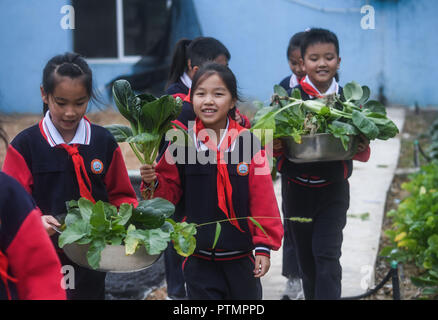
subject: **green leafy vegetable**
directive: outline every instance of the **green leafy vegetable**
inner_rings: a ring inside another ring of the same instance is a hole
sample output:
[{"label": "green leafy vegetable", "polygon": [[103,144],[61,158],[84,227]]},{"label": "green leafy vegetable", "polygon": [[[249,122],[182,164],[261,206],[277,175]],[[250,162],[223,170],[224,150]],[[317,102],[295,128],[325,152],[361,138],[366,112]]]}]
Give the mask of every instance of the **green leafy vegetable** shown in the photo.
[{"label": "green leafy vegetable", "polygon": [[[115,124],[106,127],[113,135],[117,142],[126,142],[128,143],[141,164],[152,164],[158,155],[160,144],[167,131],[172,128],[172,121],[176,119],[182,110],[182,101],[179,97],[175,99],[171,96],[167,95],[157,98],[149,94],[143,94],[135,95],[128,81],[124,80],[118,80],[114,82],[112,91],[115,103],[121,115],[129,121],[130,127]],[[146,192],[142,195],[146,200]],[[153,187],[150,197],[153,197]]]},{"label": "green leafy vegetable", "polygon": [[59,237],[58,243],[61,248],[68,244],[74,243],[79,244],[89,244],[87,255],[87,260],[90,266],[95,269],[99,267],[102,250],[108,245],[120,245],[124,242],[126,255],[134,254],[140,245],[144,246],[150,255],[160,254],[167,246],[170,240],[176,239],[178,243],[176,250],[186,256],[192,254],[196,244],[194,236],[196,232],[196,225],[192,224],[174,222],[170,217],[174,211],[173,204],[164,199],[158,198],[140,201],[136,209],[130,204],[122,203],[118,211],[115,206],[100,200],[94,204],[85,198],[81,198],[77,201],[71,201],[67,203],[66,228]]},{"label": "green leafy vegetable", "polygon": [[386,140],[395,136],[399,131],[395,124],[387,117],[385,108],[379,101],[369,100],[370,92],[368,87],[360,85],[353,81],[344,86],[344,102],[339,95],[330,95],[322,99],[302,101],[299,89],[294,89],[289,98],[285,90],[278,86],[274,86],[274,95],[270,105],[259,109],[254,118],[254,122],[251,131],[265,144],[270,142],[267,138],[267,130],[273,130],[272,139],[287,137],[292,137],[296,143],[301,143],[301,136],[319,133],[329,133],[340,139],[345,149],[349,146],[350,136],[362,135],[371,140],[377,139]]}]

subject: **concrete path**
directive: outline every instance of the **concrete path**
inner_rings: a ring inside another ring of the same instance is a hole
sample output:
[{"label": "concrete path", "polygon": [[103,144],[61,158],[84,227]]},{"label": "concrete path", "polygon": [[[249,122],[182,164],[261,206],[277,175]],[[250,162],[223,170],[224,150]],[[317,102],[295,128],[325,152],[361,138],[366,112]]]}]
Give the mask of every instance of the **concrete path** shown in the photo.
[{"label": "concrete path", "polygon": [[[386,198],[398,161],[400,149],[400,140],[398,136],[387,141],[376,140],[371,142],[371,159],[365,163],[355,161],[353,173],[350,179],[350,207],[347,213],[347,224],[344,230],[344,239],[342,249],[341,263],[343,270],[342,293],[343,297],[356,295],[364,293],[368,288],[374,286],[374,267],[379,247],[379,242]],[[281,275],[282,261],[282,249],[271,253],[271,268],[267,275],[262,278],[264,300],[280,300],[287,280]],[[405,110],[400,108],[387,108],[389,118],[394,121],[401,133],[404,124]],[[279,207],[281,208],[281,186],[279,178],[274,184],[276,194]]]}]

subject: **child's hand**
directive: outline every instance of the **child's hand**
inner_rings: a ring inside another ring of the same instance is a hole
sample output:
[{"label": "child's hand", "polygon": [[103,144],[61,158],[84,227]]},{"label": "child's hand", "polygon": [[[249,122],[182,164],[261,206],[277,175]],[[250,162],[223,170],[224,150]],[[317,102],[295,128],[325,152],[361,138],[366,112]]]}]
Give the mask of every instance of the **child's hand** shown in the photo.
[{"label": "child's hand", "polygon": [[151,184],[153,182],[157,179],[155,170],[156,164],[155,160],[154,163],[151,165],[146,164],[141,166],[140,168],[140,172],[143,182],[147,184]]},{"label": "child's hand", "polygon": [[270,267],[270,258],[266,256],[262,255],[256,255],[255,260],[255,268],[253,272],[255,273],[254,277],[259,278],[265,275],[268,271]]},{"label": "child's hand", "polygon": [[276,152],[280,152],[283,148],[283,144],[282,140],[281,140],[277,138],[273,140],[273,151]]},{"label": "child's hand", "polygon": [[59,228],[61,225],[53,216],[49,215],[44,215],[41,217],[42,223],[49,236],[52,236],[56,231],[51,227],[54,226]]},{"label": "child's hand", "polygon": [[235,121],[240,125],[242,125],[243,119],[240,114],[239,112],[235,112]]},{"label": "child's hand", "polygon": [[359,137],[361,141],[359,142],[357,150],[357,153],[361,153],[361,152],[365,151],[370,143],[370,142],[362,133]]}]

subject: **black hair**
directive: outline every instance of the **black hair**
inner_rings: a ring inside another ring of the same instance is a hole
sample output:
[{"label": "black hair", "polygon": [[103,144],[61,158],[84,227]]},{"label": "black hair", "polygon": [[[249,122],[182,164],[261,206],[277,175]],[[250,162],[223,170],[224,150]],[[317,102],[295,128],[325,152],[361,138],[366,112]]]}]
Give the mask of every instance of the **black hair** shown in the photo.
[{"label": "black hair", "polygon": [[[192,86],[190,92],[190,100],[193,101],[193,95],[200,83],[211,76],[217,74],[221,78],[231,95],[231,97],[237,101],[241,101],[237,86],[237,82],[236,78],[234,74],[229,67],[213,62],[208,62],[201,66],[194,76],[192,82]],[[236,106],[234,106],[228,113],[231,118],[235,119]]]},{"label": "black hair", "polygon": [[[43,71],[42,85],[44,92],[48,95],[53,93],[57,84],[57,80],[55,74],[61,76],[66,76],[73,79],[82,77],[84,86],[85,86],[87,93],[90,98],[95,98],[95,94],[93,93],[92,78],[92,72],[87,63],[79,54],[70,52],[69,52],[55,56],[48,61]],[[48,109],[48,105],[43,102],[43,113],[46,113]]]},{"label": "black hair", "polygon": [[175,47],[172,59],[168,81],[166,87],[175,82],[180,78],[187,69],[188,61],[189,59],[191,62],[191,67],[197,66],[199,67],[205,62],[214,60],[221,55],[223,55],[229,60],[232,58],[227,48],[217,39],[210,37],[198,37],[192,40],[182,39],[178,41]]},{"label": "black hair", "polygon": [[[339,42],[336,34],[326,29],[318,28],[312,28],[312,29],[305,31],[302,39],[301,40],[301,55],[303,59],[305,55],[307,48],[312,45],[319,43],[332,43],[335,47],[336,52],[338,57],[340,52],[339,46]],[[337,71],[334,77],[337,82],[339,81],[339,75]]]},{"label": "black hair", "polygon": [[332,43],[335,47],[336,52],[339,58],[339,42],[337,36],[332,32],[326,29],[317,28],[313,28],[305,32],[301,45],[301,54],[304,60],[305,53],[308,47],[315,44],[320,43]]},{"label": "black hair", "polygon": [[290,56],[293,51],[301,48],[301,44],[305,35],[305,32],[300,32],[296,33],[290,38],[287,50],[287,58],[288,60]]}]

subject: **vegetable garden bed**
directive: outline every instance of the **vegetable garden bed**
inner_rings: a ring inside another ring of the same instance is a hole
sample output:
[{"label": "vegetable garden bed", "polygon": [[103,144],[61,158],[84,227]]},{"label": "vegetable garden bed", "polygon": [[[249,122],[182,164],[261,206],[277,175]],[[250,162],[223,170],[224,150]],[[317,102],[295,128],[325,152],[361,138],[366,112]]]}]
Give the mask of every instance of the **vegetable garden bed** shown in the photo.
[{"label": "vegetable garden bed", "polygon": [[[429,142],[427,137],[420,137],[420,135],[426,132],[434,121],[438,118],[438,109],[426,109],[421,111],[417,114],[414,110],[407,110],[404,127],[401,136],[401,147],[397,170],[398,174],[394,176],[390,189],[388,191],[385,209],[385,216],[383,221],[380,242],[379,252],[384,248],[391,245],[391,239],[384,233],[388,230],[393,230],[393,218],[386,214],[391,210],[396,210],[403,199],[409,196],[409,192],[402,188],[402,184],[411,180],[407,173],[415,166],[415,160],[414,141],[419,138],[419,142],[422,148],[426,149]],[[411,277],[417,277],[421,275],[420,269],[413,263],[400,263],[399,267],[401,299],[409,300],[422,298],[422,294],[421,289],[412,283]],[[376,260],[375,271],[375,283],[379,283],[383,279],[390,269],[390,265],[388,259],[379,255]],[[392,300],[392,286],[388,282],[377,294],[366,299],[370,300]],[[427,163],[423,156],[419,156],[419,164],[424,165]]]}]

